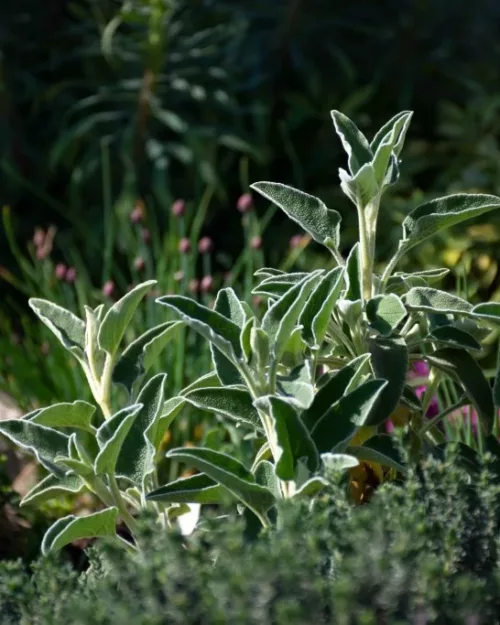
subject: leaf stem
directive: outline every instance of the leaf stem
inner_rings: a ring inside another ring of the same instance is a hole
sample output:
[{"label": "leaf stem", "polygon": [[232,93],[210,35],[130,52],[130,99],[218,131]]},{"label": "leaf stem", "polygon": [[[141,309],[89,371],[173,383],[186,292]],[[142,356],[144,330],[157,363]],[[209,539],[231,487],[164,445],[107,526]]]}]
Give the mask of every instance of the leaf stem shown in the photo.
[{"label": "leaf stem", "polygon": [[110,417],[112,412],[109,404],[110,400],[111,383],[114,364],[114,358],[111,354],[107,353],[101,378],[100,399],[99,404],[106,419]]},{"label": "leaf stem", "polygon": [[129,512],[123,500],[114,474],[108,474],[109,483],[114,502],[124,523],[125,523],[132,534],[137,533],[138,529],[138,525],[135,519]]}]

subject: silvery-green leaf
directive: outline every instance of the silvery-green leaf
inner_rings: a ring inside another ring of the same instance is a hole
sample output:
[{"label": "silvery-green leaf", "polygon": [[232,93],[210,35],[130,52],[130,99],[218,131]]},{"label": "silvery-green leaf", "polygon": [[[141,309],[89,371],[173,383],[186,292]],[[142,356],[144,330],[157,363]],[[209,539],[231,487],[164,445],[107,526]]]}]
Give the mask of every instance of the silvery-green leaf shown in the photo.
[{"label": "silvery-green leaf", "polygon": [[309,430],[313,429],[319,420],[323,417],[333,404],[340,400],[344,394],[349,390],[353,390],[354,386],[348,389],[349,384],[353,381],[357,384],[370,356],[366,354],[355,359],[338,371],[332,374],[331,376],[317,391],[312,404],[302,415],[302,419]]},{"label": "silvery-green leaf", "polygon": [[296,189],[279,183],[265,182],[259,182],[251,185],[253,189],[278,206],[293,220],[298,223],[318,242],[325,245],[331,244],[337,249],[340,241],[340,228],[341,216],[337,211],[328,209],[324,203],[319,199]]},{"label": "silvery-green leaf", "polygon": [[81,478],[75,475],[67,475],[57,476],[50,474],[32,488],[23,498],[20,502],[20,506],[31,504],[35,504],[70,493],[75,494],[81,492],[84,487],[84,483]]},{"label": "silvery-green leaf", "polygon": [[262,323],[262,329],[268,334],[275,358],[279,360],[301,313],[313,288],[319,278],[317,273],[313,272],[300,282],[293,287],[284,295],[270,306],[263,318]]},{"label": "silvery-green leaf", "polygon": [[255,318],[251,316],[245,323],[242,329],[240,335],[240,344],[242,352],[247,363],[249,363],[252,356],[251,341],[251,332],[254,327],[255,323]]},{"label": "silvery-green leaf", "polygon": [[430,364],[446,373],[462,385],[477,411],[481,425],[487,434],[491,432],[494,418],[494,404],[492,391],[488,382],[485,377],[481,368],[477,362],[466,350],[451,348],[439,349],[426,357]]},{"label": "silvery-green leaf", "polygon": [[221,387],[219,388],[205,388],[194,390],[185,395],[185,399],[195,407],[215,413],[243,425],[261,430],[262,427],[259,415],[253,404],[253,400],[247,390],[231,387]]},{"label": "silvery-green leaf", "polygon": [[400,298],[394,294],[376,296],[369,300],[366,305],[366,315],[371,326],[381,334],[385,336],[390,336],[394,330],[406,316],[407,312]]},{"label": "silvery-green leaf", "polygon": [[443,278],[451,271],[447,268],[437,268],[435,269],[431,269],[418,271],[410,273],[401,272],[397,272],[393,275],[398,276],[404,278],[422,278],[430,284]]},{"label": "silvery-green leaf", "polygon": [[496,371],[494,380],[493,393],[494,404],[497,409],[500,408],[500,346],[499,344],[497,356]]},{"label": "silvery-green leaf", "polygon": [[106,473],[110,474],[114,474],[119,455],[124,441],[131,428],[136,415],[143,406],[139,404],[124,408],[115,414],[109,419],[103,423],[97,432],[97,438],[100,449],[94,464],[94,472],[98,475]]},{"label": "silvery-green leaf", "polygon": [[78,517],[71,515],[58,520],[49,529],[46,533],[43,539],[41,548],[44,555],[57,550],[74,541],[82,538],[105,537],[111,537],[115,536],[116,519],[118,514],[117,508],[114,507],[82,517]]},{"label": "silvery-green leaf", "polygon": [[406,295],[404,299],[406,306],[411,310],[426,311],[434,313],[455,314],[471,313],[472,309],[472,305],[458,296],[442,291],[428,287],[414,287]]},{"label": "silvery-green leaf", "polygon": [[288,368],[294,368],[300,365],[304,360],[304,354],[307,347],[306,343],[302,340],[302,329],[299,324],[291,333],[285,344],[281,358],[281,363]]},{"label": "silvery-green leaf", "polygon": [[97,312],[88,306],[84,306],[86,318],[85,337],[85,348],[87,359],[93,363],[93,369],[98,377],[102,376],[106,355],[106,354],[103,350],[99,349],[98,340],[98,333],[100,322],[99,315],[105,307],[102,304],[100,308]]},{"label": "silvery-green leaf", "polygon": [[166,456],[193,466],[224,487],[253,511],[262,515],[274,504],[275,498],[268,489],[257,484],[253,475],[240,462],[225,454],[208,449],[200,448],[177,448],[169,451]]},{"label": "silvery-green leaf", "polygon": [[[400,154],[413,112],[411,111],[403,111],[397,114],[382,126],[373,139],[370,144],[371,151],[375,154],[379,147],[379,146],[389,133],[397,126],[400,127],[396,134],[396,143],[393,149],[397,157]],[[404,123],[400,126],[401,120]]]},{"label": "silvery-green leaf", "polygon": [[41,320],[54,334],[59,340],[63,346],[71,351],[76,350],[76,354],[82,356],[85,350],[85,323],[69,311],[53,303],[43,299],[31,298],[28,303],[33,310]]},{"label": "silvery-green leaf", "polygon": [[254,273],[254,276],[259,277],[267,278],[268,277],[281,275],[285,273],[284,271],[274,268],[263,267],[265,268],[261,268],[257,269]]},{"label": "silvery-green leaf", "polygon": [[94,406],[84,401],[78,400],[72,403],[63,402],[38,410],[29,420],[34,423],[51,428],[65,427],[78,428],[93,432],[91,421],[96,409]]},{"label": "silvery-green leaf", "polygon": [[305,409],[310,407],[314,398],[314,387],[312,378],[311,365],[308,360],[293,369],[288,376],[277,376],[277,386],[279,391],[284,395],[288,397],[299,407]]},{"label": "silvery-green leaf", "polygon": [[307,344],[313,348],[319,348],[325,336],[332,313],[344,283],[344,269],[337,267],[326,274],[322,276],[317,286],[311,294],[303,310],[298,323],[303,326],[302,335]]},{"label": "silvery-green leaf", "polygon": [[361,461],[368,462],[374,462],[387,467],[395,469],[399,472],[405,474],[407,471],[405,467],[399,451],[397,447],[394,443],[393,437],[384,434],[380,434],[372,437],[364,442],[362,446],[348,446],[347,452]]},{"label": "silvery-green leaf", "polygon": [[262,409],[268,413],[273,422],[277,451],[279,451],[279,457],[275,457],[275,473],[281,480],[295,480],[299,460],[305,462],[311,474],[317,471],[319,464],[318,452],[308,431],[300,417],[295,407],[284,399],[271,395],[257,399],[255,403],[257,407]]},{"label": "silvery-green leaf", "polygon": [[54,464],[56,457],[68,454],[69,441],[69,437],[53,429],[34,423],[28,419],[25,418],[21,419],[14,419],[0,420],[0,433],[8,438],[18,446],[29,451],[34,454],[41,464],[50,471],[57,473],[57,469]]},{"label": "silvery-green leaf", "polygon": [[[214,308],[215,311],[234,323],[241,331],[246,321],[246,313],[243,304],[238,298],[231,288],[220,289],[217,295]],[[210,343],[210,349],[216,372],[222,384],[226,385],[239,384],[243,383],[240,373],[233,363],[218,349],[215,343]],[[239,344],[241,350],[241,341]]]},{"label": "silvery-green leaf", "polygon": [[220,380],[215,371],[203,375],[199,378],[180,391],[180,396],[184,396],[191,391],[198,388],[219,387],[221,386]]},{"label": "silvery-green leaf", "polygon": [[371,424],[375,421],[373,414],[387,384],[387,380],[371,379],[356,388],[348,394],[344,395],[327,410],[316,422],[311,430],[311,436],[320,454],[331,451],[342,452],[360,427]]},{"label": "silvery-green leaf", "polygon": [[212,504],[218,504],[222,503],[228,499],[228,494],[224,488],[211,478],[204,474],[199,474],[185,478],[180,478],[163,486],[158,488],[147,494],[146,499],[152,501],[158,501],[164,503],[189,503]]},{"label": "silvery-green leaf", "polygon": [[388,384],[382,392],[375,408],[371,413],[365,425],[379,425],[389,417],[400,402],[406,380],[409,364],[408,349],[403,339],[395,337],[391,338],[375,337],[369,341],[369,346],[373,370],[376,377],[387,380]]},{"label": "silvery-green leaf", "polygon": [[351,455],[342,453],[335,453],[327,452],[322,454],[321,455],[321,460],[326,470],[334,472],[343,471],[347,469],[353,468],[359,465],[357,458]]},{"label": "silvery-green leaf", "polygon": [[385,125],[386,133],[382,137],[378,132],[371,145],[372,152],[374,152],[373,167],[375,171],[377,182],[382,185],[386,177],[387,170],[390,164],[391,156],[394,152],[398,156],[401,150],[408,127],[412,116],[412,112],[402,112],[396,116]]},{"label": "silvery-green leaf", "polygon": [[140,302],[151,288],[157,283],[156,280],[149,280],[135,287],[119,300],[113,304],[106,313],[100,325],[98,335],[98,341],[100,348],[109,354],[114,355],[118,348],[126,329],[130,322]]},{"label": "silvery-green leaf", "polygon": [[235,323],[215,310],[210,309],[189,298],[182,296],[169,295],[156,299],[158,303],[167,307],[175,312],[188,326],[192,328],[210,342],[214,344],[220,351],[230,359],[241,358],[241,349],[239,341],[239,337],[241,328]]},{"label": "silvery-green leaf", "polygon": [[428,338],[434,339],[440,342],[446,343],[452,346],[471,350],[480,351],[481,349],[481,345],[472,335],[465,331],[452,325],[444,325],[432,329]]},{"label": "silvery-green leaf", "polygon": [[362,290],[361,286],[362,282],[361,275],[359,251],[359,243],[356,243],[352,248],[346,262],[346,268],[347,290],[343,299],[353,301],[360,301],[362,298]]},{"label": "silvery-green leaf", "polygon": [[406,384],[403,389],[401,397],[401,404],[403,404],[415,412],[421,412],[422,408],[421,401],[412,387]]},{"label": "silvery-green leaf", "polygon": [[252,294],[257,295],[269,296],[275,298],[280,296],[287,292],[292,286],[300,282],[310,274],[305,272],[297,272],[295,273],[285,273],[276,277],[267,278],[262,281],[258,286],[253,289]]},{"label": "silvery-green leaf", "polygon": [[157,360],[161,352],[168,342],[177,336],[184,323],[181,321],[163,323],[148,330],[128,345],[121,355],[116,364],[113,371],[113,382],[123,385],[130,393],[134,383],[140,376],[144,375]]},{"label": "silvery-green leaf", "polygon": [[116,469],[117,475],[128,479],[143,490],[145,478],[155,470],[154,462],[156,451],[157,432],[163,404],[166,375],[161,373],[152,378],[142,389],[137,398],[137,404],[143,405],[133,420],[132,425],[121,447]]},{"label": "silvery-green leaf", "polygon": [[339,299],[337,303],[337,309],[344,322],[350,327],[353,327],[357,324],[361,317],[363,312],[363,303],[361,299],[355,300]]},{"label": "silvery-green leaf", "polygon": [[471,312],[477,317],[482,320],[491,322],[495,325],[500,323],[500,302],[488,302],[479,304],[473,307]]},{"label": "silvery-green leaf", "polygon": [[156,435],[154,446],[158,450],[165,435],[171,424],[181,411],[187,401],[184,396],[172,397],[164,403],[161,411],[161,415],[158,420]]},{"label": "silvery-green leaf", "polygon": [[65,457],[61,456],[61,457],[56,458],[55,462],[58,467],[63,468],[65,472],[69,471],[78,476],[85,478],[89,476],[93,475],[93,467],[89,466],[86,462],[72,458]]},{"label": "silvery-green leaf", "polygon": [[325,478],[318,476],[314,476],[306,481],[297,489],[293,495],[293,499],[311,498],[315,496],[320,492],[326,487],[328,486],[328,482]]},{"label": "silvery-green leaf", "polygon": [[441,230],[500,207],[500,198],[492,195],[480,194],[456,194],[433,200],[419,206],[408,215],[403,222],[403,239],[402,244],[405,251]]},{"label": "silvery-green leaf", "polygon": [[266,487],[274,496],[276,500],[282,499],[282,496],[279,481],[276,475],[274,465],[270,462],[266,460],[262,460],[256,465],[254,472],[256,482],[262,486]]},{"label": "silvery-green leaf", "polygon": [[349,170],[353,176],[365,163],[370,163],[374,155],[366,138],[352,121],[347,116],[336,110],[332,110],[331,114],[336,131],[348,156]]},{"label": "silvery-green leaf", "polygon": [[341,168],[339,168],[339,175],[341,182],[341,188],[343,191],[355,205],[365,207],[379,194],[380,190],[375,171],[371,163],[365,163],[357,172],[354,176],[351,176]]}]

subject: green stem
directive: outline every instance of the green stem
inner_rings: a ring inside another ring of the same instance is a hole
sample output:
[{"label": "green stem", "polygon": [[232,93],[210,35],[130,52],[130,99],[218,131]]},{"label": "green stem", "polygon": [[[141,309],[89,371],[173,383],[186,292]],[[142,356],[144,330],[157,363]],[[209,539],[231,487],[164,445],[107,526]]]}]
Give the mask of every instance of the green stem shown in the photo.
[{"label": "green stem", "polygon": [[460,400],[450,406],[445,410],[432,419],[426,422],[418,432],[419,436],[423,436],[427,432],[430,430],[442,420],[450,414],[459,409],[464,405],[464,396]]},{"label": "green stem", "polygon": [[108,474],[109,483],[114,502],[124,523],[125,523],[132,534],[137,533],[138,529],[138,525],[135,519],[129,512],[123,500],[117,483],[116,478],[113,474]]},{"label": "green stem", "polygon": [[105,362],[101,378],[101,389],[99,405],[106,419],[107,419],[111,416],[112,412],[110,405],[110,399],[112,375],[114,364],[114,357],[110,354],[106,354]]},{"label": "green stem", "polygon": [[400,247],[396,253],[391,259],[387,265],[384,271],[380,281],[380,285],[379,287],[381,295],[384,293],[386,285],[395,267],[401,258],[405,250],[402,246],[400,241]]},{"label": "green stem", "polygon": [[364,209],[362,206],[358,205],[359,240],[360,246],[360,256],[361,268],[362,288],[363,296],[366,301],[372,297],[373,266],[373,260],[371,256],[371,249],[369,233],[368,232]]}]

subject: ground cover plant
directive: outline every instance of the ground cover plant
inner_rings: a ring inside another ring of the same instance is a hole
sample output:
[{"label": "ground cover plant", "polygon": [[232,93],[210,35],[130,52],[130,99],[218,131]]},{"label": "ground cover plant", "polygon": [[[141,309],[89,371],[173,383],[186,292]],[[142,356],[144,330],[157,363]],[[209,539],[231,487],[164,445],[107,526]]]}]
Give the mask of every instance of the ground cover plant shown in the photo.
[{"label": "ground cover plant", "polygon": [[[401,477],[427,453],[443,454],[447,441],[442,423],[467,405],[477,414],[479,446],[498,457],[496,412],[500,401],[500,381],[491,385],[479,362],[495,349],[500,308],[496,303],[469,304],[465,299],[434,287],[446,273],[442,268],[412,273],[396,271],[398,262],[411,249],[440,230],[500,207],[500,198],[489,195],[456,194],[425,203],[406,215],[397,251],[379,275],[374,271],[378,215],[383,209],[382,194],[399,179],[400,155],[412,113],[404,111],[385,123],[370,143],[349,118],[335,110],[332,115],[335,128],[348,157],[348,170],[339,170],[342,191],[356,207],[360,238],[345,259],[339,250],[341,215],[319,199],[289,186],[270,182],[255,183],[252,188],[279,207],[331,253],[333,268],[294,273],[260,267],[254,294],[267,300],[267,309],[261,317],[229,287],[220,290],[212,308],[182,295],[161,295],[154,304],[172,310],[179,319],[148,328],[123,350],[122,339],[140,303],[156,282],[144,281],[111,306],[85,307],[85,320],[46,300],[30,299],[30,306],[81,365],[93,397],[93,403],[78,400],[32,411],[23,419],[0,422],[0,432],[35,455],[51,474],[24,499],[30,502],[66,490],[90,489],[107,507],[85,517],[66,516],[50,527],[41,546],[46,553],[79,538],[106,536],[133,550],[137,546],[116,534],[116,519],[121,518],[132,536],[137,534],[136,512],[153,510],[161,527],[194,506],[238,504],[253,531],[275,525],[281,499],[313,499],[327,487],[337,471],[348,469],[348,488],[356,501],[366,501],[379,482]],[[161,485],[156,468],[165,434],[185,405],[216,414],[238,433],[228,455],[215,435],[205,447],[180,447],[168,450],[167,457],[199,472]],[[169,400],[165,396],[165,373],[146,376],[153,358],[185,324],[209,341],[214,368]],[[386,430],[389,424],[404,428],[405,459]],[[478,462],[474,449],[462,444],[459,455],[472,471]],[[423,375],[413,366],[428,363]],[[423,385],[426,390],[422,397],[415,390]],[[431,417],[431,403],[438,407]]]}]

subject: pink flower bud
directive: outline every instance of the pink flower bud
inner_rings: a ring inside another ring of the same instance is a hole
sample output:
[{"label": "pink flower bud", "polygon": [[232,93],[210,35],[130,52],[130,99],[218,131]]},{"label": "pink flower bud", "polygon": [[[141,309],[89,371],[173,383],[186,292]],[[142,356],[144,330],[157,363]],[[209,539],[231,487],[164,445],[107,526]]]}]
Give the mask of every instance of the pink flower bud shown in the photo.
[{"label": "pink flower bud", "polygon": [[108,280],[103,286],[102,290],[103,294],[107,297],[111,297],[113,294],[115,289],[115,285],[113,281],[112,280]]},{"label": "pink flower bud", "polygon": [[253,201],[252,197],[250,193],[246,193],[241,195],[237,202],[237,207],[238,211],[244,214],[248,212],[252,209],[253,205]]},{"label": "pink flower bud", "polygon": [[138,200],[137,204],[130,214],[130,219],[132,223],[137,224],[143,221],[144,217],[145,209],[144,204],[142,200]]},{"label": "pink flower bud", "polygon": [[174,275],[174,279],[176,282],[180,282],[184,279],[184,275],[185,275],[183,271],[177,271]]},{"label": "pink flower bud", "polygon": [[254,306],[259,307],[262,302],[262,297],[261,297],[257,295],[255,297],[254,295],[252,299]]},{"label": "pink flower bud", "polygon": [[201,254],[207,254],[211,252],[213,248],[213,244],[212,240],[208,237],[204,237],[202,238],[201,238],[198,244],[198,249]]},{"label": "pink flower bud", "polygon": [[41,228],[37,227],[35,230],[33,237],[33,241],[34,245],[38,247],[43,246],[43,244],[45,240],[45,235],[46,235],[45,231]]},{"label": "pink flower bud", "polygon": [[134,261],[134,268],[135,270],[140,272],[144,270],[145,266],[145,262],[143,258],[139,256],[140,257],[136,257]]},{"label": "pink flower bud", "polygon": [[49,254],[49,250],[44,246],[43,246],[36,248],[36,256],[39,260],[43,260],[47,258]]},{"label": "pink flower bud", "polygon": [[145,228],[141,229],[141,238],[143,242],[148,246],[151,241],[151,232],[147,229],[143,229]]},{"label": "pink flower bud", "polygon": [[207,275],[202,278],[200,286],[200,290],[204,293],[206,293],[210,292],[213,286],[213,282],[214,282],[213,278],[211,275]]},{"label": "pink flower bud", "polygon": [[199,280],[195,279],[191,279],[188,287],[190,292],[194,294],[198,292],[200,287]]},{"label": "pink flower bud", "polygon": [[191,249],[191,244],[188,238],[183,238],[179,240],[178,248],[179,252],[183,254],[185,254],[189,253]]},{"label": "pink flower bud", "polygon": [[300,248],[304,246],[304,237],[301,235],[297,234],[292,237],[291,238],[289,242],[290,248],[295,249]]},{"label": "pink flower bud", "polygon": [[66,272],[65,277],[66,282],[71,283],[75,282],[76,278],[76,269],[73,267],[69,267]]},{"label": "pink flower bud", "polygon": [[58,280],[63,280],[65,277],[67,269],[66,265],[62,263],[60,263],[56,265],[55,271],[55,275]]},{"label": "pink flower bud", "polygon": [[177,217],[180,217],[184,215],[186,209],[184,200],[180,199],[178,199],[173,203],[172,208],[172,214]]},{"label": "pink flower bud", "polygon": [[259,250],[262,246],[262,238],[259,236],[253,236],[250,242],[250,247],[255,250]]}]

